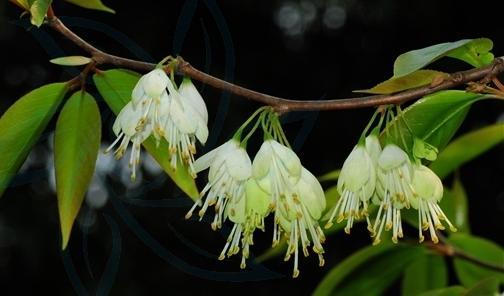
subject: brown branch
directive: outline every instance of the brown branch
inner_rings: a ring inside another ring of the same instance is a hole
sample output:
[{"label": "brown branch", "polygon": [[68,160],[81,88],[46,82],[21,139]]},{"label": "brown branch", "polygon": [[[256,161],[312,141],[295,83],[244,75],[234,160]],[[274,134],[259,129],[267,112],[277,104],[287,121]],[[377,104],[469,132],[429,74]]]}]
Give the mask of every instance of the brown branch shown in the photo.
[{"label": "brown branch", "polygon": [[426,246],[444,256],[452,257],[461,259],[472,263],[479,266],[495,271],[499,272],[504,273],[504,265],[498,265],[485,261],[483,261],[466,253],[447,243],[445,239],[441,239],[442,242],[438,244],[430,244]]},{"label": "brown branch", "polygon": [[[392,104],[399,104],[422,97],[435,92],[460,86],[470,82],[483,80],[490,81],[498,74],[504,71],[504,57],[496,58],[492,64],[488,66],[453,73],[449,77],[438,83],[408,90],[390,95],[374,95],[362,97],[354,97],[341,99],[321,100],[290,100],[265,94],[230,83],[205,73],[193,67],[188,63],[178,56],[177,73],[188,76],[193,79],[225,91],[274,107],[278,112],[325,110],[333,110],[352,109]],[[89,54],[97,64],[108,64],[118,67],[141,71],[149,71],[155,68],[155,64],[120,57],[99,50],[76,34],[67,27],[55,16],[51,9],[48,14],[47,23],[50,27],[64,36]]]}]

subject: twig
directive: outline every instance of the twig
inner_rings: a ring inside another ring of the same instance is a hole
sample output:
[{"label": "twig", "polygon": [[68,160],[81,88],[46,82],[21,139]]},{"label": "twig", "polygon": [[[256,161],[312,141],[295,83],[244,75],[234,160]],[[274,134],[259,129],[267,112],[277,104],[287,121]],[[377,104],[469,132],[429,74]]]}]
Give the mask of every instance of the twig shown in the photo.
[{"label": "twig", "polygon": [[[441,82],[434,85],[428,85],[404,91],[390,95],[376,95],[326,100],[292,100],[269,95],[245,88],[228,82],[198,70],[178,56],[177,73],[191,78],[214,87],[248,99],[272,106],[279,112],[299,111],[332,110],[352,109],[392,104],[399,104],[425,96],[439,91],[456,87],[472,82],[483,80],[491,81],[494,76],[504,71],[504,57],[497,57],[492,64],[487,66],[453,73]],[[154,69],[155,64],[124,58],[107,53],[98,49],[83,39],[63,24],[59,18],[55,16],[51,8],[48,13],[47,24],[89,54],[98,66],[104,64],[145,72]]]},{"label": "twig", "polygon": [[504,265],[497,265],[489,262],[483,261],[458,249],[455,247],[447,243],[442,238],[442,242],[437,244],[429,244],[428,247],[433,250],[445,256],[457,258],[467,261],[479,266],[492,270],[499,272],[504,273]]}]

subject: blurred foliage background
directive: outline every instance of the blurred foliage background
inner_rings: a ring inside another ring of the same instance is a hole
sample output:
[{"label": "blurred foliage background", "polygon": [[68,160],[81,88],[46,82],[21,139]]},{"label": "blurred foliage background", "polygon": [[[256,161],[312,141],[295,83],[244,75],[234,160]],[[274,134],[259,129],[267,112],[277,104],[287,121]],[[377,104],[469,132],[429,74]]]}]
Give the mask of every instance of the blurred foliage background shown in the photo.
[{"label": "blurred foliage background", "polygon": [[[54,4],[56,12],[73,29],[97,46],[115,54],[153,61],[178,53],[197,67],[215,75],[259,91],[289,98],[311,99],[338,98],[350,95],[352,90],[366,88],[391,77],[394,58],[403,52],[437,43],[467,38],[488,37],[494,41],[496,57],[503,54],[504,39],[500,23],[501,11],[490,1],[355,1],[350,0],[286,1],[171,1],[167,4],[146,0],[140,2],[111,0],[104,2],[117,11],[115,15],[83,9],[58,1]],[[52,126],[39,142],[11,186],[0,200],[0,283],[2,293],[24,295],[42,291],[65,295],[77,294],[155,295],[168,293],[202,295],[229,293],[262,294],[284,293],[309,294],[332,267],[359,248],[370,245],[365,226],[356,227],[350,236],[340,233],[329,237],[326,245],[326,267],[318,268],[315,256],[302,260],[300,279],[290,279],[291,264],[282,262],[281,258],[254,265],[244,272],[239,271],[239,257],[221,262],[216,260],[225,241],[225,233],[213,232],[207,222],[185,221],[183,217],[190,203],[161,173],[157,165],[146,157],[141,176],[132,185],[125,162],[115,162],[108,156],[101,156],[95,177],[67,252],[61,253],[52,160]],[[3,53],[0,59],[0,113],[4,112],[14,101],[29,90],[49,82],[68,80],[79,72],[47,63],[49,59],[64,55],[83,54],[76,47],[44,27],[37,29],[30,26],[27,18],[19,18],[20,11],[5,0],[0,5],[0,45]],[[286,119],[286,131],[305,166],[318,176],[339,168],[358,138],[373,110],[361,110],[291,114]],[[458,172],[469,197],[469,216],[472,233],[504,246],[504,193],[502,183],[504,172],[504,148],[502,144],[465,166]],[[210,113],[211,137],[203,152],[226,140],[244,119],[258,105],[201,85]],[[474,106],[459,133],[466,132],[504,119],[501,102],[489,101]],[[257,235],[254,251],[258,255],[268,250],[271,232]],[[111,128],[114,118],[110,111],[102,111],[105,139],[113,140]],[[435,67],[449,71],[465,69],[466,65],[452,61],[440,61]],[[398,295],[401,287],[398,281],[386,294]]]}]

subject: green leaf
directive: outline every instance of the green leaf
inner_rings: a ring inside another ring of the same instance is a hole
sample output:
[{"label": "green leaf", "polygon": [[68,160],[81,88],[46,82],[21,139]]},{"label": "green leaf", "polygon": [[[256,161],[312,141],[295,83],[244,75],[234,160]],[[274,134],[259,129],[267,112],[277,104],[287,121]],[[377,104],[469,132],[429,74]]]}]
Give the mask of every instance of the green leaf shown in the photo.
[{"label": "green leaf", "polygon": [[394,120],[390,122],[381,137],[382,142],[392,142],[398,145],[407,151],[412,151],[413,148],[414,138],[407,127],[411,128],[412,133],[417,137],[430,144],[436,147],[441,151],[457,131],[468,112],[472,104],[484,98],[482,95],[458,90],[448,90],[435,93],[418,100],[403,111],[402,115],[396,116]]},{"label": "green leaf", "polygon": [[49,7],[51,5],[52,1],[53,0],[34,0],[30,7],[31,21],[32,24],[38,27],[40,27],[43,23]]},{"label": "green leaf", "polygon": [[450,77],[447,73],[431,70],[418,70],[409,74],[399,77],[393,77],[386,81],[382,82],[370,89],[360,90],[353,91],[358,93],[381,94],[390,94],[426,85],[436,81],[441,81],[445,78]]},{"label": "green leaf", "polygon": [[33,146],[53,116],[68,89],[66,83],[55,83],[46,85],[32,91],[24,96],[16,102],[4,113],[0,119],[0,197],[9,183],[25,160]]},{"label": "green leaf", "polygon": [[101,121],[99,109],[93,97],[87,93],[83,92],[78,92],[73,94],[64,106],[59,116],[56,126],[54,143],[56,184],[62,239],[62,249],[65,249],[69,240],[73,224],[79,211],[89,184],[92,178],[100,146],[101,136]]},{"label": "green leaf", "polygon": [[101,0],[65,0],[65,1],[76,5],[85,8],[90,9],[99,10],[111,13],[115,13],[116,12],[112,9],[103,4]]},{"label": "green leaf", "polygon": [[494,55],[490,51],[493,47],[493,41],[487,38],[478,38],[462,46],[447,53],[447,56],[461,60],[468,63],[474,67],[480,67],[488,65],[494,61]]},{"label": "green leaf", "polygon": [[[452,286],[450,287],[433,290],[420,294],[420,296],[459,296],[463,295],[467,291],[464,287],[460,286]],[[403,296],[407,296],[409,295],[405,295]]]},{"label": "green leaf", "polygon": [[[407,75],[418,70],[439,59],[445,56],[460,59],[472,65],[476,59],[478,63],[484,64],[489,59],[489,55],[485,54],[492,48],[488,46],[491,41],[485,38],[480,38],[478,39],[466,39],[454,42],[443,43],[407,52],[398,56],[394,63],[394,76],[395,78]],[[473,52],[477,53],[477,56],[473,56]],[[471,55],[471,59],[467,57]]]},{"label": "green leaf", "polygon": [[496,278],[492,277],[480,281],[463,294],[465,296],[479,296],[486,295],[490,296],[493,295],[497,296],[499,293],[499,280]]},{"label": "green leaf", "polygon": [[407,295],[409,296],[418,295],[422,293],[433,289],[445,287],[448,282],[448,272],[445,260],[442,256],[424,253],[426,254],[419,256],[406,268],[402,282],[402,295]]},{"label": "green leaf", "polygon": [[[102,72],[93,76],[94,81],[98,90],[112,111],[117,115],[124,106],[130,101],[132,91],[140,77],[138,73],[126,70],[115,69]],[[179,163],[177,171],[171,168],[168,152],[168,143],[162,140],[158,148],[155,140],[152,136],[142,143],[145,148],[153,157],[176,184],[180,188],[190,197],[194,200],[199,199],[199,193],[194,180],[188,172],[187,166]]]},{"label": "green leaf", "polygon": [[504,140],[504,123],[497,123],[465,134],[451,142],[438,156],[437,160],[430,165],[430,167],[440,178],[444,178],[450,174],[460,166],[484,153]]},{"label": "green leaf", "polygon": [[458,232],[469,233],[470,231],[468,213],[468,206],[467,195],[459,177],[454,179],[451,190],[446,193],[440,203],[440,206],[445,214],[455,226],[458,230]]},{"label": "green leaf", "polygon": [[419,247],[400,245],[382,244],[377,246],[370,246],[362,249],[354,253],[332,269],[319,284],[313,294],[317,296],[330,295],[381,295],[401,274],[406,266],[408,265],[424,251]]},{"label": "green leaf", "polygon": [[[466,234],[458,233],[453,235],[449,238],[449,242],[464,253],[481,261],[496,265],[504,268],[504,250],[498,245],[488,240]],[[455,258],[454,263],[455,271],[459,280],[464,286],[469,287],[473,286],[483,279],[495,276],[502,283],[504,283],[504,274],[475,264],[463,259]]]},{"label": "green leaf", "polygon": [[79,66],[89,64],[92,60],[93,59],[87,57],[81,56],[68,56],[64,57],[61,57],[53,59],[50,60],[51,63],[64,66]]}]

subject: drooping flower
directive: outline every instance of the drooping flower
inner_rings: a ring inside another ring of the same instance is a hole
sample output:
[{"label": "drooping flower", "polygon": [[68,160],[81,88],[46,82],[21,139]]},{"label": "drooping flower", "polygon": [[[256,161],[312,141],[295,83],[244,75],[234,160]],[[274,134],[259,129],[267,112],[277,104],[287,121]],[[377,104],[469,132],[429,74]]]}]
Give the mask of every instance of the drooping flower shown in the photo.
[{"label": "drooping flower", "polygon": [[379,206],[377,216],[374,225],[370,230],[375,238],[373,244],[379,244],[380,238],[383,229],[388,230],[392,229],[392,239],[395,243],[403,234],[401,220],[401,209],[405,208],[409,208],[414,193],[411,185],[413,172],[411,163],[408,155],[400,148],[393,144],[388,144],[382,151],[378,160],[376,194],[373,198],[373,202]]},{"label": "drooping flower", "polygon": [[221,227],[223,222],[228,218],[226,208],[229,203],[236,204],[242,199],[246,189],[246,181],[251,177],[252,171],[252,166],[251,161],[245,149],[241,147],[239,142],[232,139],[197,159],[194,165],[195,173],[209,168],[208,182],[201,192],[201,197],[207,196],[203,203],[201,199],[196,202],[187,214],[185,218],[190,218],[197,205],[202,207],[198,215],[202,217],[210,206],[215,205],[215,216],[211,226],[215,230]]},{"label": "drooping flower", "polygon": [[189,167],[190,172],[195,178],[195,172],[193,167],[194,155],[196,151],[196,138],[200,143],[205,144],[208,137],[208,113],[204,102],[197,90],[189,79],[184,79],[179,92],[163,70],[155,69],[140,78],[131,94],[132,100],[123,108],[114,125],[124,132],[115,132],[118,137],[108,151],[122,139],[121,145],[116,151],[116,156],[121,158],[130,140],[134,142],[131,162],[133,179],[136,175],[134,168],[139,161],[140,151],[140,144],[152,134],[159,142],[163,137],[168,142],[171,166],[176,170],[179,160],[186,163]]},{"label": "drooping flower", "polygon": [[418,210],[419,238],[421,243],[424,239],[422,231],[430,231],[431,240],[436,244],[439,240],[435,230],[444,230],[445,228],[442,223],[443,220],[447,223],[451,231],[457,231],[457,230],[442,211],[438,204],[443,196],[443,184],[437,175],[427,167],[423,165],[415,165],[414,170],[412,186],[414,190],[414,196],[411,200],[412,207]]},{"label": "drooping flower", "polygon": [[240,196],[229,201],[226,210],[226,215],[234,224],[226,243],[218,259],[223,260],[227,256],[229,257],[238,253],[241,245],[242,257],[240,266],[243,270],[246,266],[246,261],[249,257],[250,253],[250,246],[253,245],[253,234],[256,229],[265,230],[264,218],[270,213],[271,196],[259,187],[254,179],[247,179],[245,186],[245,192]]},{"label": "drooping flower", "polygon": [[344,163],[339,177],[337,187],[340,197],[325,227],[328,228],[332,226],[333,219],[337,216],[338,224],[347,218],[347,224],[344,232],[349,233],[355,219],[366,217],[369,226],[368,209],[368,201],[375,192],[376,178],[376,172],[375,163],[381,151],[381,147],[378,138],[373,135],[366,137],[365,143],[356,145]]},{"label": "drooping flower", "polygon": [[285,232],[288,239],[288,248],[284,260],[288,261],[291,255],[294,255],[293,277],[296,278],[299,274],[298,264],[299,246],[301,244],[303,253],[305,257],[309,255],[308,247],[313,243],[312,250],[319,256],[319,265],[323,266],[325,262],[323,256],[324,250],[322,245],[325,240],[325,236],[318,222],[326,206],[326,202],[324,192],[318,180],[307,170],[303,166],[300,179],[295,189],[295,193],[291,196],[286,198],[288,207],[277,208],[280,228]]},{"label": "drooping flower", "polygon": [[167,86],[171,81],[162,69],[155,69],[150,72],[142,76],[137,83],[134,88],[131,95],[132,101],[134,108],[142,110],[142,120],[147,121],[153,125],[154,134],[158,140],[159,138],[159,133],[157,132],[160,127],[160,112],[162,104],[166,104],[167,94]]},{"label": "drooping flower", "polygon": [[[202,144],[206,143],[208,136],[208,129],[207,124],[208,116],[205,105],[202,99],[196,98],[194,94],[198,91],[194,87],[194,92],[183,91],[188,97],[184,97],[180,92],[176,90],[174,85],[169,80],[167,87],[169,94],[163,93],[164,99],[162,97],[159,115],[159,125],[156,129],[157,133],[166,139],[169,145],[170,161],[172,168],[176,169],[179,158],[189,166],[189,172],[196,178],[196,172],[193,166],[194,158],[196,151],[196,138]],[[187,89],[186,85],[182,90]]]},{"label": "drooping flower", "polygon": [[145,139],[149,137],[152,132],[152,126],[149,122],[144,120],[143,110],[139,108],[135,108],[130,101],[120,112],[116,119],[113,126],[113,130],[117,137],[115,141],[106,149],[106,153],[113,149],[118,143],[120,143],[118,147],[114,152],[116,158],[118,159],[122,157],[127,149],[131,141],[132,145],[132,149],[129,162],[132,172],[130,177],[134,180],[136,177],[136,167],[139,163],[140,160],[141,144]]},{"label": "drooping flower", "polygon": [[262,145],[254,159],[252,168],[253,176],[261,189],[270,194],[272,202],[270,206],[275,213],[274,218],[273,243],[274,247],[280,240],[281,235],[284,231],[288,237],[288,249],[284,260],[288,260],[294,253],[294,262],[293,277],[297,277],[299,273],[298,264],[299,244],[301,243],[304,255],[308,255],[308,247],[313,241],[313,249],[319,256],[320,265],[324,264],[322,243],[325,239],[322,231],[318,224],[322,212],[325,208],[325,199],[323,191],[317,180],[311,173],[301,166],[300,160],[292,150],[274,140],[267,140]]}]

